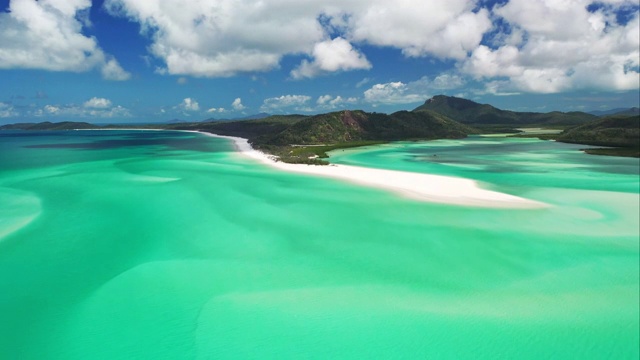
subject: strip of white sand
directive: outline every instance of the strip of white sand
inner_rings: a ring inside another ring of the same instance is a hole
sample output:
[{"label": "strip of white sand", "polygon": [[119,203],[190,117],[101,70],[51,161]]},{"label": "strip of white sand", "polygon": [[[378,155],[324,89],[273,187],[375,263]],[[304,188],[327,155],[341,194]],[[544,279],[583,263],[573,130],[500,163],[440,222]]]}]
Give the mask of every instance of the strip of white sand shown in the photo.
[{"label": "strip of white sand", "polygon": [[235,137],[215,135],[210,133],[200,132],[205,135],[233,140],[236,149],[243,155],[257,160],[272,167],[287,171],[339,179],[358,184],[388,190],[408,198],[422,201],[470,206],[500,208],[541,208],[550,206],[547,204],[515,196],[481,188],[476,181],[468,179],[437,175],[342,165],[331,165],[325,166],[283,163],[278,161],[273,157],[252,148],[247,139]]}]

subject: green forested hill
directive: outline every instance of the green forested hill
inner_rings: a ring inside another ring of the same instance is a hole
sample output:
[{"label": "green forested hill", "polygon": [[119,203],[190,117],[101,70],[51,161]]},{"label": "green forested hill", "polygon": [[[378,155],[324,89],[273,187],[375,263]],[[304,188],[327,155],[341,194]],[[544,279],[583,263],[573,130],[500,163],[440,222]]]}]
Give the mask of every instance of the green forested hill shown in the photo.
[{"label": "green forested hill", "polygon": [[604,118],[592,121],[566,130],[557,137],[557,141],[600,146],[629,147],[640,147],[640,116],[610,116]]},{"label": "green forested hill", "polygon": [[351,111],[347,110],[314,116],[302,120],[269,139],[265,139],[268,143],[276,145],[299,144],[319,144],[340,143],[352,141],[382,141],[448,138],[462,138],[478,131],[440,115],[429,112],[415,112],[401,111],[389,115],[378,113],[368,113],[361,111]]},{"label": "green forested hill", "polygon": [[494,125],[498,124],[519,126],[528,125],[577,125],[598,118],[594,115],[580,112],[569,112],[565,113],[556,111],[547,113],[523,112],[517,112],[499,109],[493,106],[486,104],[481,104],[465,99],[441,95],[439,95],[427,100],[424,104],[413,110],[415,112],[427,110],[444,115],[452,119],[465,124],[478,125]]},{"label": "green forested hill", "polygon": [[478,131],[439,114],[427,111],[415,112],[402,111],[392,114],[368,113],[360,110],[352,111],[347,110],[312,116],[293,115],[283,116],[271,116],[263,119],[244,121],[177,124],[163,127],[168,129],[199,130],[224,135],[248,138],[254,147],[279,156],[285,162],[326,163],[314,157],[326,157],[326,151],[338,148],[352,147],[397,140],[406,140],[452,138],[462,138]]}]

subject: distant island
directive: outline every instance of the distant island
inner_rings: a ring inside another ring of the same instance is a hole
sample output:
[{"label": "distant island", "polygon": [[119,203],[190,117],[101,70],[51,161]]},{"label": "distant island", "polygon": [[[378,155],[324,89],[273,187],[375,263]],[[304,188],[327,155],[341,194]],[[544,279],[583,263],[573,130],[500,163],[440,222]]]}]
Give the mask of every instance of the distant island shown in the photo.
[{"label": "distant island", "polygon": [[11,124],[0,126],[0,130],[17,130],[50,131],[68,130],[85,129],[97,129],[101,127],[99,126],[84,122],[72,122],[68,121],[52,123],[47,121],[48,122],[32,123],[19,123]]},{"label": "distant island", "polygon": [[[405,140],[459,139],[474,134],[499,133],[510,133],[516,136],[534,136],[548,140],[606,147],[601,149],[585,149],[589,154],[640,157],[640,117],[637,113],[637,108],[621,109],[599,116],[584,112],[557,112],[539,113],[502,110],[487,104],[480,104],[467,99],[440,95],[429,99],[422,105],[410,111],[400,111],[392,114],[372,113],[356,110],[347,110],[310,116],[302,115],[272,115],[262,114],[257,118],[229,121],[175,122],[135,127],[139,128],[200,131],[222,135],[246,138],[254,148],[279,157],[281,161],[292,163],[327,164],[323,159],[330,150]],[[103,127],[83,122],[37,123],[23,123],[0,126],[0,130],[55,130],[121,128],[134,127],[111,125]],[[520,128],[547,128],[563,130],[557,134],[533,135],[519,135]]]}]

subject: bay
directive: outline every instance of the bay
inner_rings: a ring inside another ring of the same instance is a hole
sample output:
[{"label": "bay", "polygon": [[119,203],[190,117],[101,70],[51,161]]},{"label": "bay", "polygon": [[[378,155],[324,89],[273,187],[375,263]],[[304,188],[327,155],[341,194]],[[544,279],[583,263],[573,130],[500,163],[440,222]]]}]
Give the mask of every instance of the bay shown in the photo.
[{"label": "bay", "polygon": [[335,163],[464,177],[477,180],[485,187],[551,204],[545,209],[490,209],[427,203],[400,198],[391,193],[332,180],[281,172],[236,154],[230,141],[192,133],[145,131],[0,132],[0,290],[0,358],[40,359],[377,358],[637,358],[639,345],[639,199],[638,159],[588,156],[576,150],[581,146],[527,139],[487,138],[392,144],[331,153]]}]

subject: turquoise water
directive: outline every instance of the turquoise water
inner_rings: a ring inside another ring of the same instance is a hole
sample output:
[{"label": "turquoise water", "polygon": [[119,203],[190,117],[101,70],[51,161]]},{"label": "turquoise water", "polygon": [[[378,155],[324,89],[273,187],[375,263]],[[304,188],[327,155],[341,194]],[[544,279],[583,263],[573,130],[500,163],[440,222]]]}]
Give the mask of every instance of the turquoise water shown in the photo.
[{"label": "turquoise water", "polygon": [[79,131],[75,132],[0,132],[0,290],[0,359],[104,359],[319,358],[521,358],[602,358],[631,359],[639,357],[639,196],[638,159],[589,156],[576,151],[579,146],[523,139],[476,138],[422,143],[397,143],[378,147],[334,152],[332,162],[460,176],[478,180],[486,187],[550,203],[550,208],[530,210],[484,209],[415,202],[381,191],[325,179],[280,172],[239,156],[228,141],[191,133],[155,132]]}]

